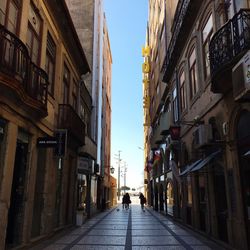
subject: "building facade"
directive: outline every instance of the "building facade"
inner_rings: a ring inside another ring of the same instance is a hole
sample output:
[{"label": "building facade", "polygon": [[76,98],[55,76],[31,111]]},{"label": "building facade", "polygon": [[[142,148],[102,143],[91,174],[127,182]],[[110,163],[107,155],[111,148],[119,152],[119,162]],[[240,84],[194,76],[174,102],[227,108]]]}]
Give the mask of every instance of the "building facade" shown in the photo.
[{"label": "building facade", "polygon": [[[110,197],[113,196],[112,188],[111,183],[110,166],[111,162],[110,158],[111,152],[111,94],[112,58],[110,43],[105,15],[104,14],[103,31],[103,58],[102,93],[102,116],[101,114],[102,120],[102,149],[101,151],[102,155],[101,160],[102,164],[101,165],[103,170],[102,175],[104,177],[103,181],[102,198],[103,205],[105,208],[110,207],[114,197]],[[105,207],[104,205],[105,202]]]},{"label": "building facade", "polygon": [[[78,150],[85,142],[86,121],[80,115],[78,108],[81,103],[87,110],[91,109],[91,96],[80,77],[91,71],[75,30],[67,8],[64,2],[39,0],[33,1],[23,1],[3,0],[0,5],[0,34],[1,38],[0,55],[0,128],[0,214],[1,218],[0,235],[0,249],[27,246],[37,240],[52,234],[59,229],[67,227],[75,223],[77,198],[76,181]],[[80,102],[80,97],[79,92],[84,100]]]},{"label": "building facade", "polygon": [[[249,120],[248,76],[249,40],[249,11],[250,5],[249,1],[198,1],[181,0],[181,1],[165,1],[166,11],[162,30],[165,30],[166,48],[164,61],[160,68],[161,80],[166,86],[160,98],[160,105],[157,104],[157,94],[150,94],[150,110],[156,110],[156,114],[150,113],[151,122],[149,128],[149,135],[151,150],[146,161],[149,174],[148,183],[148,189],[153,200],[152,204],[156,210],[162,210],[176,219],[227,246],[231,246],[237,249],[249,249],[250,196],[249,187],[250,180],[249,173],[249,133],[247,128]],[[155,88],[154,50],[159,47],[160,42],[154,44],[149,42],[151,67],[149,83],[150,88]],[[158,172],[169,168],[162,178]],[[158,33],[149,27],[149,35]],[[157,151],[160,152],[158,160],[153,156]],[[162,179],[163,191],[158,186]],[[152,23],[149,18],[149,26],[156,27]],[[157,39],[161,38],[161,32],[157,34]],[[158,142],[158,146],[156,151],[154,142]],[[163,206],[160,204],[163,192]],[[155,6],[151,6],[155,12]]]},{"label": "building facade", "polygon": [[86,137],[86,143],[81,150],[81,154],[94,162],[94,166],[97,167],[92,174],[87,172],[91,180],[89,189],[91,202],[88,214],[92,214],[105,207],[103,203],[109,200],[109,191],[104,191],[105,187],[110,185],[110,139],[111,117],[111,69],[112,59],[107,27],[105,17],[101,0],[92,1],[92,0],[85,1],[67,0],[67,4],[71,14],[74,24],[88,60],[92,66],[92,74],[88,75],[85,81],[88,88],[92,95],[92,106],[90,132],[89,136]]}]

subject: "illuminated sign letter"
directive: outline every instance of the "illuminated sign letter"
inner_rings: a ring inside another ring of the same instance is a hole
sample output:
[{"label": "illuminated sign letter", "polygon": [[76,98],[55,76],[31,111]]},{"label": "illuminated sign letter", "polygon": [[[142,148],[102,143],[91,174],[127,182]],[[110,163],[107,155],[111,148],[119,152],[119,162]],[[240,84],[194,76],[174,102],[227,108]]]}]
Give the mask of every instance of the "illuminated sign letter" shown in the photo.
[{"label": "illuminated sign letter", "polygon": [[150,71],[150,64],[148,62],[144,62],[142,65],[142,69],[143,73],[149,73]]},{"label": "illuminated sign letter", "polygon": [[147,90],[149,89],[149,80],[147,79],[143,79],[144,89]]},{"label": "illuminated sign letter", "polygon": [[150,97],[149,96],[145,96],[143,102],[143,108],[149,108],[150,106]]},{"label": "illuminated sign letter", "polygon": [[144,47],[142,49],[142,56],[145,57],[150,55],[150,47],[148,46]]}]

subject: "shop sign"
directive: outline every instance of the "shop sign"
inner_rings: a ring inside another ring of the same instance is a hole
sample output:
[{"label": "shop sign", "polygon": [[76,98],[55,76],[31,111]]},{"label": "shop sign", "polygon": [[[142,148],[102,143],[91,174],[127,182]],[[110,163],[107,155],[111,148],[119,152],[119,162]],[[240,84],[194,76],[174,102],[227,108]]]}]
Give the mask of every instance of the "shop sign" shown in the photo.
[{"label": "shop sign", "polygon": [[91,174],[92,172],[92,160],[89,159],[85,157],[78,157],[77,166],[78,169],[78,173],[87,174]]},{"label": "shop sign", "polygon": [[53,148],[57,146],[58,145],[58,141],[56,137],[40,137],[38,138],[37,139],[37,147],[51,147]]},{"label": "shop sign", "polygon": [[150,65],[150,48],[148,45],[142,48],[142,56],[144,57],[144,61],[142,65],[143,78],[144,92],[143,102],[144,114],[145,121],[143,125],[144,126],[150,127],[151,122],[149,108],[150,110],[150,104],[149,85],[149,81]]}]

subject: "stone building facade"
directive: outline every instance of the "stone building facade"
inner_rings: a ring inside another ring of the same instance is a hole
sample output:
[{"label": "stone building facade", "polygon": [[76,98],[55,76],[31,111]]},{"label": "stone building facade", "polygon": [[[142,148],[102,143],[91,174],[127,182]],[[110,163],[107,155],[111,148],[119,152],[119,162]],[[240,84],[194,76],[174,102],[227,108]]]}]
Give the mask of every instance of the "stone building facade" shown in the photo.
[{"label": "stone building facade", "polygon": [[[151,151],[148,152],[152,170],[149,171],[148,187],[154,200],[152,204],[156,210],[161,210],[176,219],[227,246],[231,246],[237,249],[249,249],[250,201],[249,182],[249,124],[248,65],[249,35],[250,31],[249,22],[250,1],[197,1],[181,0],[179,1],[166,1],[165,21],[160,27],[165,30],[166,50],[164,62],[160,66],[160,80],[167,86],[160,96],[160,104],[156,106],[156,113],[151,113],[150,139]],[[151,56],[150,88],[156,88],[154,84],[154,49],[160,45],[159,39],[157,43],[151,44]],[[156,96],[152,91],[150,107],[154,111]],[[155,150],[161,153],[156,162],[153,156]],[[159,193],[159,185],[162,181],[163,190]],[[149,38],[152,32],[157,33],[149,28]],[[158,39],[162,36],[158,29]]]},{"label": "stone building facade", "polygon": [[[25,1],[3,0],[0,6],[0,45],[0,164],[0,214],[1,218],[0,235],[0,249],[27,246],[37,240],[55,233],[59,229],[67,227],[75,223],[77,198],[76,181],[78,150],[85,142],[86,121],[80,116],[79,109],[80,104],[87,110],[91,110],[92,100],[89,92],[80,77],[91,71],[64,1],[50,1],[43,0]],[[80,99],[79,92],[84,98]]]}]

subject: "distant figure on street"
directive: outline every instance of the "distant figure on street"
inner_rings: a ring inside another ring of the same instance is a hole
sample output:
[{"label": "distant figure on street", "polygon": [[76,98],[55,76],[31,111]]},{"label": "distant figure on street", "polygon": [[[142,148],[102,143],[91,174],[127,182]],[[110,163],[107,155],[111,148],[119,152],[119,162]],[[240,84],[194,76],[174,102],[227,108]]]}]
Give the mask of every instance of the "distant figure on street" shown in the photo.
[{"label": "distant figure on street", "polygon": [[125,199],[125,193],[122,198],[122,206],[123,210],[125,207],[125,201],[126,197]]},{"label": "distant figure on street", "polygon": [[123,209],[125,206],[126,210],[129,209],[129,205],[131,202],[130,197],[128,193],[126,193],[123,197],[122,203],[123,205]]},{"label": "distant figure on street", "polygon": [[145,212],[144,205],[146,203],[146,199],[144,195],[141,193],[140,193],[139,197],[142,210]]}]

